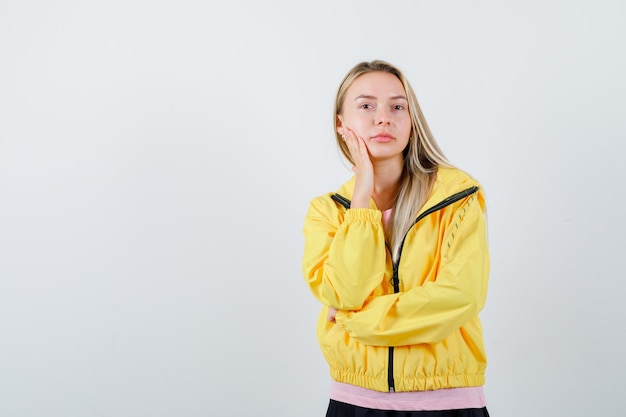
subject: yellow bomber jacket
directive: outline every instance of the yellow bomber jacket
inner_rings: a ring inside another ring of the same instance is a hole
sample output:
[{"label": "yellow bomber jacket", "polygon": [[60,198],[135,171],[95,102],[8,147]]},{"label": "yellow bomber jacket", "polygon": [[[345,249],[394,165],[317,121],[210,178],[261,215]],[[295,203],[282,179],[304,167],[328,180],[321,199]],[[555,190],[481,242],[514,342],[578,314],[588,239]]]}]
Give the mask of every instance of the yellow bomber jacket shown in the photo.
[{"label": "yellow bomber jacket", "polygon": [[[369,209],[349,209],[349,202],[354,186],[354,177],[337,191],[315,198],[310,203],[304,224],[305,247],[302,267],[305,279],[315,297],[324,305],[318,319],[317,336],[322,352],[329,365],[331,377],[337,381],[379,391],[418,391],[484,385],[486,359],[479,313],[485,304],[488,284],[489,266],[484,196],[477,182],[461,170],[440,167],[429,199],[417,215],[416,221],[405,237],[399,260],[395,266],[385,241],[381,213],[371,199]],[[327,321],[328,306],[338,309],[335,324]]]}]

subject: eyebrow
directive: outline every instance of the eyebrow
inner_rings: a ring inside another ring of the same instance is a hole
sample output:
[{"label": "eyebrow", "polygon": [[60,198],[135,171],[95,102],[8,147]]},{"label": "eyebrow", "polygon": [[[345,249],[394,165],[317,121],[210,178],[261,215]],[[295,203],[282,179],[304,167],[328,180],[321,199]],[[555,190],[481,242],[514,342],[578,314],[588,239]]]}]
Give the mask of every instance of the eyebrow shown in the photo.
[{"label": "eyebrow", "polygon": [[[370,95],[359,95],[353,100],[356,101],[360,99],[377,99],[377,97]],[[408,99],[403,95],[396,95],[389,98],[392,100],[402,99],[403,100],[408,101]]]}]

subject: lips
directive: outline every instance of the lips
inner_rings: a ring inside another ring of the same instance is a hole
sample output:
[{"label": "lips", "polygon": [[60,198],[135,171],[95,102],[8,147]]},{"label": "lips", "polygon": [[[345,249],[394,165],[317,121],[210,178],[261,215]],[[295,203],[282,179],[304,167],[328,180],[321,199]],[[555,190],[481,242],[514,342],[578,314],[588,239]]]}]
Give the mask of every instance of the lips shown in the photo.
[{"label": "lips", "polygon": [[382,134],[378,134],[370,138],[374,141],[382,143],[390,142],[394,140],[394,138],[392,135],[385,133],[380,133]]}]

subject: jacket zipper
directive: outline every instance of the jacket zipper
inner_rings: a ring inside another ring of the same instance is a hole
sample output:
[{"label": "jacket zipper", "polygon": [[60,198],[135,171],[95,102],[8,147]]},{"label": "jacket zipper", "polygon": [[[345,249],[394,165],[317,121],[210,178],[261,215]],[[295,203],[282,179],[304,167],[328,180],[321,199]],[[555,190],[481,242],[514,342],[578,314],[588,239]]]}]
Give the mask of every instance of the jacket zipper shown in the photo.
[{"label": "jacket zipper", "polygon": [[[462,199],[477,192],[480,187],[474,186],[454,194],[448,197],[426,210],[418,216],[414,222],[405,233],[399,248],[398,256],[397,260],[392,263],[393,267],[393,275],[391,281],[395,293],[399,293],[399,265],[405,240],[411,228],[417,224],[421,219]],[[388,380],[389,392],[395,392],[394,363],[394,346],[388,347]],[[330,196],[336,202],[340,204],[348,210],[352,201],[336,193]],[[392,250],[387,246],[388,250]]]},{"label": "jacket zipper", "polygon": [[[394,364],[394,346],[390,346],[388,349],[388,380],[389,392],[395,392]],[[394,293],[399,293],[399,276],[398,272],[399,266],[400,252],[399,254],[398,261],[393,263],[393,273],[391,283],[394,289]],[[404,242],[404,237],[403,239],[402,245]]]}]

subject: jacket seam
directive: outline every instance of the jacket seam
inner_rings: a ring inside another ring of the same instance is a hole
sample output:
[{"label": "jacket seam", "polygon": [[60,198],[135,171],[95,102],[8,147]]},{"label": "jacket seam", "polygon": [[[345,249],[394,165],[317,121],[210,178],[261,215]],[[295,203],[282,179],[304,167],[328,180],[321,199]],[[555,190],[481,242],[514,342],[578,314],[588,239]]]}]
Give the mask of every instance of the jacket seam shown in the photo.
[{"label": "jacket seam", "polygon": [[456,216],[454,224],[452,225],[453,229],[451,233],[450,237],[446,243],[446,248],[442,258],[447,258],[447,255],[454,241],[456,236],[459,229],[460,224],[465,217],[466,212],[475,201],[477,195],[473,194],[465,205],[461,208],[460,212]]}]

